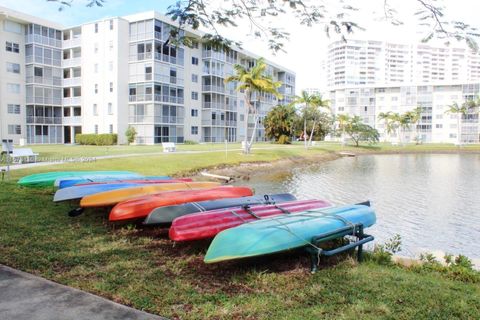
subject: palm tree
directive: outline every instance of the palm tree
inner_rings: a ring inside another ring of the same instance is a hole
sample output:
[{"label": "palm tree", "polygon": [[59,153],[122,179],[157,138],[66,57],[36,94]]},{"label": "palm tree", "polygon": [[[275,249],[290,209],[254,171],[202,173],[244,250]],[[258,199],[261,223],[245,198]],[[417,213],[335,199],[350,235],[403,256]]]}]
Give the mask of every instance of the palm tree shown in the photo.
[{"label": "palm tree", "polygon": [[313,116],[313,121],[312,128],[310,134],[309,141],[308,145],[311,146],[312,144],[312,140],[317,122],[318,121],[318,117],[321,112],[320,109],[323,108],[328,108],[329,106],[329,100],[323,100],[321,95],[319,93],[314,101],[315,103],[311,105],[311,112]]},{"label": "palm tree", "polygon": [[336,121],[337,119],[339,129],[342,130],[341,139],[342,145],[346,144],[345,143],[345,134],[346,128],[350,122],[352,118],[347,114],[340,114],[339,116],[338,114]]},{"label": "palm tree", "polygon": [[[304,121],[303,136],[305,149],[307,149],[307,122],[309,113],[318,109],[318,107],[325,105],[325,101],[322,100],[320,95],[316,94],[309,94],[307,91],[303,90],[300,96],[295,96],[293,100],[290,105],[300,105],[302,109],[302,116]],[[312,133],[316,124],[314,119]]]},{"label": "palm tree", "polygon": [[456,114],[457,116],[457,145],[461,145],[461,136],[462,132],[461,127],[462,123],[462,117],[467,115],[469,112],[469,110],[475,106],[475,104],[471,104],[471,102],[467,102],[459,106],[457,102],[455,102],[451,105],[447,107],[450,108],[444,112],[450,114]]},{"label": "palm tree", "polygon": [[[260,102],[263,93],[272,94],[279,99],[283,98],[277,89],[281,86],[281,82],[276,82],[270,77],[265,75],[265,71],[267,67],[264,59],[261,58],[256,61],[256,65],[249,69],[245,68],[243,65],[237,64],[234,66],[235,74],[225,79],[225,83],[234,82],[238,83],[236,90],[239,91],[243,91],[247,107],[245,111],[245,140],[244,153],[249,154],[255,138],[258,122],[258,115],[259,103],[254,105],[252,99],[255,95],[256,102]],[[250,113],[253,115],[254,126],[250,142],[248,138],[248,121]]]},{"label": "palm tree", "polygon": [[414,125],[414,135],[415,135],[414,139],[417,144],[418,144],[419,141],[418,136],[418,132],[417,127],[419,120],[420,122],[422,111],[424,110],[420,107],[416,107],[416,108],[410,111],[408,111],[405,113],[405,117],[407,117],[410,123],[410,124]]},{"label": "palm tree", "polygon": [[384,124],[384,140],[386,143],[387,139],[387,135],[389,135],[393,130],[392,122],[391,121],[391,117],[390,119],[392,112],[390,111],[386,112],[380,112],[378,116],[379,121],[380,120],[383,120]]},{"label": "palm tree", "polygon": [[401,127],[400,125],[402,121],[402,116],[398,113],[392,113],[394,112],[390,113],[389,118],[392,128],[393,132],[395,132],[398,138],[398,140],[401,144],[402,142],[401,133],[398,129]]}]

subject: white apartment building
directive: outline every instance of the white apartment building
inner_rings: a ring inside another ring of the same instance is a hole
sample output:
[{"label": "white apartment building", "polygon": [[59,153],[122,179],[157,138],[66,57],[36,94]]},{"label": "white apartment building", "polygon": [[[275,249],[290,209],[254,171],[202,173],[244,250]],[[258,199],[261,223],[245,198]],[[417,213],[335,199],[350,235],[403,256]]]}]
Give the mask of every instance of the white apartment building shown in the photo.
[{"label": "white apartment building", "polygon": [[[450,143],[457,143],[458,131],[461,135],[460,141],[464,143],[479,143],[480,127],[478,114],[470,113],[461,120],[461,129],[458,130],[457,114],[447,114],[448,106],[456,102],[460,104],[467,100],[476,98],[480,93],[480,83],[473,83],[410,85],[366,86],[353,86],[329,91],[329,96],[332,112],[336,114],[347,114],[361,117],[363,122],[377,129],[381,135],[380,141],[405,142],[413,142],[417,133],[423,142]],[[379,118],[379,114],[383,112],[405,113],[412,110],[420,106],[423,111],[416,129],[412,126],[403,133],[399,131],[390,134],[386,132],[385,123]]]},{"label": "white apartment building", "polygon": [[[457,115],[446,114],[449,105],[456,103],[460,105],[470,99],[475,99],[480,93],[480,56],[465,48],[437,47],[426,44],[400,44],[368,40],[349,40],[345,42],[340,41],[331,43],[328,48],[328,57],[326,65],[326,71],[328,87],[326,91],[334,114],[345,114],[361,116],[363,122],[377,129],[381,135],[381,140],[411,142],[417,133],[424,142],[437,142],[456,143],[458,132],[461,132],[460,141],[464,143],[478,143],[480,128],[478,114],[468,114],[461,122],[461,131],[457,127]],[[403,113],[414,109],[421,106],[423,112],[416,129],[412,127],[404,133],[396,132],[387,134],[384,122],[377,116],[383,112]]]},{"label": "white apartment building", "polygon": [[[27,143],[73,143],[77,133],[118,133],[119,143],[125,143],[125,132],[129,125],[135,127],[138,134],[136,144],[151,144],[169,141],[181,143],[187,140],[203,142],[241,141],[245,135],[244,124],[246,108],[242,93],[236,91],[234,83],[225,84],[224,79],[233,73],[233,67],[236,63],[252,67],[258,56],[237,48],[225,52],[213,50],[200,42],[201,34],[190,30],[187,35],[199,38],[199,43],[192,48],[172,45],[168,40],[169,32],[172,27],[170,19],[153,11],[126,16],[105,19],[67,28],[45,20],[0,7],[0,43],[5,46],[0,52],[0,138],[12,139],[18,144],[22,139]],[[263,117],[273,105],[291,102],[295,92],[295,73],[268,60],[268,73],[274,80],[284,82],[280,90],[284,98],[278,102],[272,95],[261,96],[256,103],[260,104],[260,126],[255,134],[258,140],[264,140]],[[253,122],[248,125],[253,131]]]},{"label": "white apartment building", "polygon": [[346,41],[335,41],[328,46],[327,59],[325,66],[327,77],[327,86],[331,88],[364,85],[391,85],[407,83],[414,84],[469,82],[480,81],[480,55],[465,48],[448,47],[444,46],[440,47],[423,44],[403,44],[369,40],[350,40]]}]

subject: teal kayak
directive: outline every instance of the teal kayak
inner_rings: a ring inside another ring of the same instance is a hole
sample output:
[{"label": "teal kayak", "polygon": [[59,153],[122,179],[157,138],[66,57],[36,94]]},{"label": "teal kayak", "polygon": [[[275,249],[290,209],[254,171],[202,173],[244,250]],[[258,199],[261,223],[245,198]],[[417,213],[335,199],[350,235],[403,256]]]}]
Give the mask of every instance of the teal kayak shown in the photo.
[{"label": "teal kayak", "polygon": [[370,207],[363,205],[352,205],[325,209],[317,209],[273,217],[259,220],[222,231],[216,236],[210,245],[204,259],[205,263],[211,263],[256,256],[270,254],[309,245],[313,237],[342,228],[351,224],[362,224],[366,228],[372,226],[376,221],[375,213]]},{"label": "teal kayak", "polygon": [[123,178],[127,177],[132,178],[137,178],[142,176],[134,172],[124,171],[59,171],[57,172],[51,172],[35,174],[23,177],[18,181],[19,185],[33,187],[54,186],[55,181],[58,179],[65,179],[77,177],[88,179],[88,177],[94,176],[95,177],[111,177],[120,176]]}]

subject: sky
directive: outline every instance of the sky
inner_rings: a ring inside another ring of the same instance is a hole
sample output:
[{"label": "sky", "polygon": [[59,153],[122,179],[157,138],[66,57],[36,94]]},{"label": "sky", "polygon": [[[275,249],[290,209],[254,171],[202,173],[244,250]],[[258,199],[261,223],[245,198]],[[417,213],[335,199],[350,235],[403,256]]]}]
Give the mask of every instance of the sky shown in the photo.
[{"label": "sky", "polygon": [[[322,63],[326,55],[326,48],[330,42],[339,38],[335,36],[327,37],[322,26],[307,27],[297,24],[294,18],[287,16],[271,22],[276,26],[280,26],[290,32],[290,38],[285,47],[286,52],[282,52],[274,55],[268,49],[265,42],[257,40],[250,36],[248,24],[240,22],[238,29],[228,29],[222,30],[224,36],[243,43],[243,48],[271,60],[296,72],[297,80],[297,92],[305,88],[317,88],[325,85]],[[12,9],[36,16],[68,26],[78,25],[87,22],[111,16],[122,16],[144,11],[155,10],[164,14],[168,6],[177,2],[170,0],[106,0],[104,6],[91,8],[86,7],[87,0],[73,0],[72,7],[65,7],[64,11],[59,11],[59,3],[42,0],[0,0],[0,5]],[[356,0],[357,6],[361,6],[362,10],[356,13],[355,20],[367,30],[356,32],[347,38],[352,39],[361,39],[384,40],[405,43],[412,43],[419,42],[425,36],[425,32],[419,34],[419,26],[413,15],[417,8],[417,0],[389,0],[392,6],[398,10],[398,14],[404,22],[404,26],[396,27],[380,19],[383,14],[383,0]],[[437,0],[445,6],[447,15],[453,19],[467,22],[476,27],[480,28],[480,22],[476,16],[480,9],[480,1],[474,0]],[[433,43],[443,45],[443,42],[433,41]],[[326,0],[333,4],[339,1]],[[213,0],[220,4],[223,0]]]}]

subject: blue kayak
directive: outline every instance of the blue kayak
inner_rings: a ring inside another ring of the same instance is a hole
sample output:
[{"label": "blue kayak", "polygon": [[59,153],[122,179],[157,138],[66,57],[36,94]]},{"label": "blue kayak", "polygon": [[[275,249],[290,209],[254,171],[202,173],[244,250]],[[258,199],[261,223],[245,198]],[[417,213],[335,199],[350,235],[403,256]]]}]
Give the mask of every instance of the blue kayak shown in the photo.
[{"label": "blue kayak", "polygon": [[54,196],[54,202],[64,201],[71,200],[80,199],[85,196],[107,191],[109,191],[121,189],[135,187],[142,185],[141,183],[114,183],[110,184],[99,184],[78,186],[74,186],[61,189],[57,190]]},{"label": "blue kayak", "polygon": [[204,261],[210,263],[269,254],[301,247],[308,246],[313,237],[345,227],[351,224],[361,223],[366,228],[372,226],[376,221],[376,216],[372,208],[364,205],[353,205],[324,209],[318,209],[278,216],[259,220],[222,231],[213,240],[206,254]]},{"label": "blue kayak", "polygon": [[61,179],[55,180],[55,185],[60,189],[74,186],[78,184],[93,182],[120,182],[123,180],[136,179],[140,179],[148,181],[157,180],[169,180],[172,178],[168,176],[149,176],[145,177],[141,176],[121,176],[109,177],[105,178],[105,177],[92,176],[87,178],[83,177],[77,178]]}]

